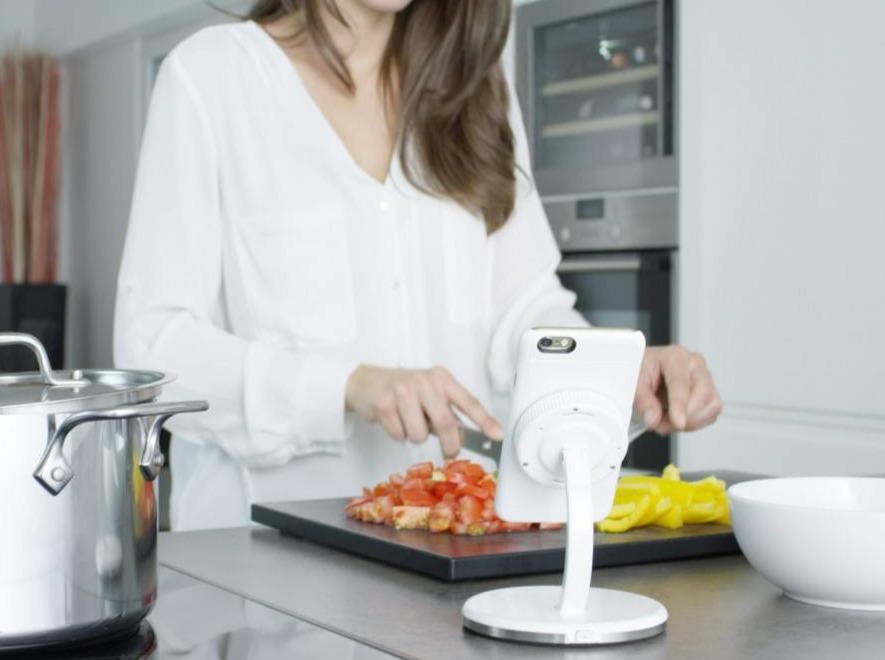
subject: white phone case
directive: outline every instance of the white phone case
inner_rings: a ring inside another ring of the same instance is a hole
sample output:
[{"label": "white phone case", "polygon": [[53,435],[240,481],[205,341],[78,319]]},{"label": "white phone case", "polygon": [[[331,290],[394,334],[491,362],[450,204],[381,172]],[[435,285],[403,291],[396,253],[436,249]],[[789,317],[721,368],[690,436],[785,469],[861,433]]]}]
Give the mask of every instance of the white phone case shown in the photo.
[{"label": "white phone case", "polygon": [[[564,522],[567,517],[566,498],[560,463],[560,443],[569,434],[591,444],[594,517],[601,520],[610,509],[621,463],[628,447],[627,433],[639,371],[645,347],[644,335],[638,331],[585,328],[532,328],[524,334],[520,343],[511,407],[501,454],[496,497],[496,511],[502,519],[515,522]],[[568,337],[574,340],[574,349],[566,353],[543,352],[538,343],[545,337]]]}]

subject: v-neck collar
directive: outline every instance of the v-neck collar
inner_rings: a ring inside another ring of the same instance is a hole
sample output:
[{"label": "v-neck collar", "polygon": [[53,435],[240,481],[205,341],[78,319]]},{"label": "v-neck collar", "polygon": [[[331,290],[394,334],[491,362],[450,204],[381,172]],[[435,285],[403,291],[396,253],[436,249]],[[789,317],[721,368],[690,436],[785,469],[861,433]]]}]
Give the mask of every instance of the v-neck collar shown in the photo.
[{"label": "v-neck collar", "polygon": [[397,168],[399,159],[398,148],[394,148],[384,181],[375,178],[359,165],[343,140],[320,107],[304,83],[295,65],[285,52],[264,28],[253,21],[246,22],[257,35],[274,61],[282,76],[290,80],[289,89],[297,93],[314,115],[317,122],[327,134],[329,141],[334,144],[341,160],[346,163],[361,178],[372,185],[384,189],[388,188],[392,183],[394,172]]}]

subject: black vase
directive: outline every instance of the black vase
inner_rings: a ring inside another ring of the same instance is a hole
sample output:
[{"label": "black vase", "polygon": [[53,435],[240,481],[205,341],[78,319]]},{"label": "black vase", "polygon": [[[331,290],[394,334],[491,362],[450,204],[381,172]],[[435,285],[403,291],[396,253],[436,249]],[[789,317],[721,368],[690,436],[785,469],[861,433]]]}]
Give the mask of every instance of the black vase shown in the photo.
[{"label": "black vase", "polygon": [[[0,332],[20,332],[34,335],[43,343],[53,369],[62,369],[64,362],[66,293],[67,286],[59,284],[0,284]],[[13,346],[0,348],[0,371],[10,372],[36,370],[36,360],[31,350],[26,347]]]}]

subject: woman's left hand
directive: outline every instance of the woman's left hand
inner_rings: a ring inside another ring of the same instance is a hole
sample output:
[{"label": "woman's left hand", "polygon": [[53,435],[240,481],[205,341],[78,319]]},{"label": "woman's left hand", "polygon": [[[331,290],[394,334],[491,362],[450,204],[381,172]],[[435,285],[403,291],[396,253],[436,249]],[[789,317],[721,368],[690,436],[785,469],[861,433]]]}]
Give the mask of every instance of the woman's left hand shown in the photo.
[{"label": "woman's left hand", "polygon": [[681,346],[647,347],[642,363],[634,401],[634,409],[644,420],[649,430],[665,435],[673,431],[687,431],[699,429],[714,422],[722,410],[721,400],[703,356],[688,350]]}]

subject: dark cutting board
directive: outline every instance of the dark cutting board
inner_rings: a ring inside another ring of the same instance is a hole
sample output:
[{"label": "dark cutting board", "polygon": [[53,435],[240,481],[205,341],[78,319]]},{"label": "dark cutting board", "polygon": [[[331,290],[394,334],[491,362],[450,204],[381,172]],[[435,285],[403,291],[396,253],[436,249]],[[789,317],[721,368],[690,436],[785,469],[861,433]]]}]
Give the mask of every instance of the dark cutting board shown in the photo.
[{"label": "dark cutting board", "polygon": [[[387,526],[360,522],[346,517],[343,510],[348,498],[326,499],[253,504],[251,516],[253,521],[278,529],[284,533],[449,581],[560,571],[564,568],[565,531],[535,531],[474,537],[430,533],[418,530],[396,530]],[[740,551],[730,527],[719,525],[689,525],[677,530],[649,527],[632,530],[622,534],[595,533],[594,568],[736,553]],[[703,473],[684,473],[683,479],[692,480],[713,474],[731,484],[760,477],[755,475],[724,470],[714,470]]]}]

